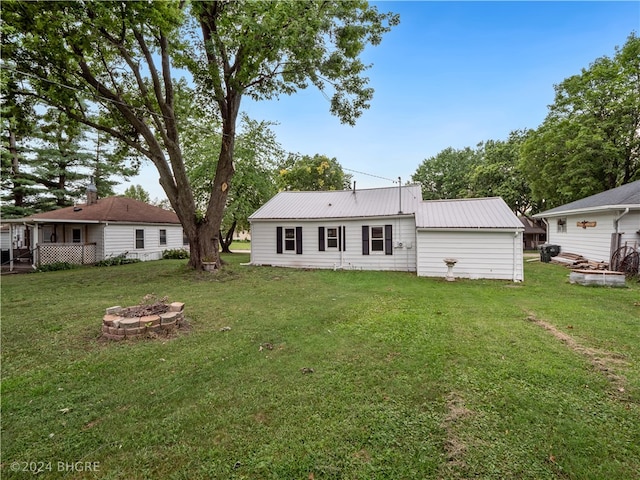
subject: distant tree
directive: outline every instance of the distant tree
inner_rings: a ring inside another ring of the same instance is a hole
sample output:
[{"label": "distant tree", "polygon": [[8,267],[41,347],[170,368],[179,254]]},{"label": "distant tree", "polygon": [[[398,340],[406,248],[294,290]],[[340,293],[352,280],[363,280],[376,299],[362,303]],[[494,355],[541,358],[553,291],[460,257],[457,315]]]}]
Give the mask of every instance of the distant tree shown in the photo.
[{"label": "distant tree", "polygon": [[520,153],[521,145],[527,137],[527,131],[512,131],[507,141],[489,140],[479,145],[477,150],[480,160],[471,173],[470,179],[471,189],[469,196],[476,197],[487,197],[498,196],[504,199],[513,211],[522,215],[536,211],[537,207],[532,200],[530,188],[521,170]]},{"label": "distant tree", "polygon": [[472,176],[475,169],[481,162],[481,157],[477,151],[467,147],[461,150],[449,147],[434,156],[424,160],[412,176],[412,181],[421,183],[423,199],[428,200],[466,198],[472,190]]},{"label": "distant tree", "polygon": [[36,115],[34,107],[35,101],[33,97],[21,94],[19,90],[19,80],[12,71],[2,68],[0,72],[0,122],[2,131],[0,184],[2,201],[1,212],[3,218],[20,217],[36,212],[29,199],[33,182],[25,175],[24,168],[26,147],[35,130],[36,120]]},{"label": "distant tree", "polygon": [[279,167],[279,173],[277,183],[280,190],[316,191],[329,190],[341,190],[349,188],[351,180],[351,175],[345,173],[336,159],[317,154],[313,156],[302,156],[291,154]]},{"label": "distant tree", "polygon": [[126,197],[141,201],[146,203],[150,203],[150,195],[141,185],[137,184],[129,186],[124,192],[122,196]]},{"label": "distant tree", "polygon": [[640,39],[631,33],[622,49],[617,47],[613,58],[605,57],[599,58],[579,74],[568,78],[555,87],[555,101],[542,125],[532,133],[522,147],[522,167],[535,199],[545,203],[545,208],[550,208],[606,190],[610,189],[640,178]]},{"label": "distant tree", "polygon": [[[29,116],[30,128],[22,130],[22,134],[18,138],[13,131],[4,139],[9,141],[4,145],[2,170],[3,182],[3,216],[22,216],[72,205],[78,199],[84,195],[85,187],[91,176],[98,189],[99,196],[106,196],[113,193],[112,187],[116,182],[111,176],[125,177],[135,173],[135,168],[124,167],[122,154],[114,152],[111,145],[107,142],[99,143],[97,138],[90,137],[88,127],[70,118],[61,111],[33,104],[42,113],[36,114],[34,110]],[[12,124],[18,124],[16,120],[10,116],[4,122],[7,129]]]}]

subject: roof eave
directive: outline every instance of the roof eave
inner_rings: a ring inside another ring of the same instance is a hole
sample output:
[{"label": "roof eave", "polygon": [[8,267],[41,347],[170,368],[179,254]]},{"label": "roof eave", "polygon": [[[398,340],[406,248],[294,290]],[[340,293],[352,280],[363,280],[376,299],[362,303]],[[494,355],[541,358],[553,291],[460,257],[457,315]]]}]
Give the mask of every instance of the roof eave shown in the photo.
[{"label": "roof eave", "polygon": [[541,218],[561,216],[582,213],[599,213],[609,211],[624,210],[628,208],[631,209],[636,210],[640,209],[640,204],[622,204],[618,205],[609,205],[593,207],[589,207],[557,211],[556,212],[548,211],[532,215],[533,218]]}]

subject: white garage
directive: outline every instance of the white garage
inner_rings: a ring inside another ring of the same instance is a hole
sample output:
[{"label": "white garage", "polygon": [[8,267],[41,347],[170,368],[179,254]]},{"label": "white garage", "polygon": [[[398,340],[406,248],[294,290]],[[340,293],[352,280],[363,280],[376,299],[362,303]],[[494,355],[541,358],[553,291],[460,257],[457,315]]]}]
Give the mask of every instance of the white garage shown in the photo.
[{"label": "white garage", "polygon": [[477,279],[481,278],[510,280],[516,282],[523,281],[523,227],[521,223],[501,198],[484,198],[480,199],[470,199],[422,202],[416,213],[417,251],[417,276],[440,277],[446,276],[448,269],[444,259],[456,259],[455,264],[452,269],[453,276],[460,278]]}]

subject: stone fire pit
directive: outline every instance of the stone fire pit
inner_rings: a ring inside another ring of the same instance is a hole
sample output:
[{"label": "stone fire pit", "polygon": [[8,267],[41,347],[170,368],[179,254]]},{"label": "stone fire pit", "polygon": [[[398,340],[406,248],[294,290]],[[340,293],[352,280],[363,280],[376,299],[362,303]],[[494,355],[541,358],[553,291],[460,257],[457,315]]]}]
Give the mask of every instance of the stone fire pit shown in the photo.
[{"label": "stone fire pit", "polygon": [[143,305],[128,307],[115,306],[107,308],[102,321],[102,331],[105,338],[113,340],[121,340],[145,337],[151,334],[168,334],[179,328],[184,320],[183,312],[185,303],[174,302],[169,304],[157,303],[150,305]]}]

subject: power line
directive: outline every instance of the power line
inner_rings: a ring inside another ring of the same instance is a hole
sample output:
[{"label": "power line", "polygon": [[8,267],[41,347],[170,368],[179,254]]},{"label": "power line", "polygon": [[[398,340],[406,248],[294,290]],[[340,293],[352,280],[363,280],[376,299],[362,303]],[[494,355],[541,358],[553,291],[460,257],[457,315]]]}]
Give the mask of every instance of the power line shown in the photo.
[{"label": "power line", "polygon": [[398,183],[398,179],[392,179],[368,173],[355,170],[343,167],[343,170],[355,173],[372,177],[389,181],[393,183]]}]

